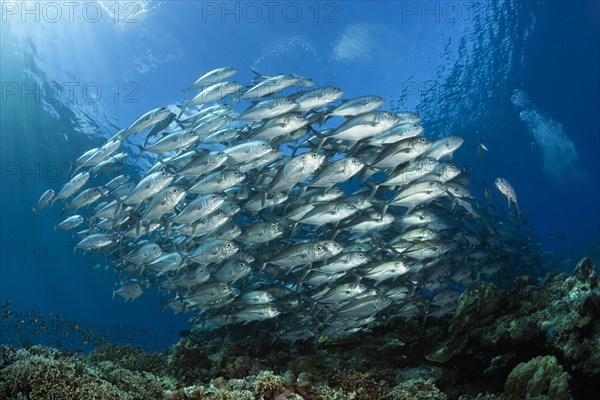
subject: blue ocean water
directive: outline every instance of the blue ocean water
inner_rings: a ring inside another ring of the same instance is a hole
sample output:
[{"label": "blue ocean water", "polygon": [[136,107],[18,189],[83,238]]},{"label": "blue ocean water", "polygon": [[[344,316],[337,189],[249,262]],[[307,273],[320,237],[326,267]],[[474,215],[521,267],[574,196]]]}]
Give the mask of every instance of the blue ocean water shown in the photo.
[{"label": "blue ocean water", "polygon": [[[0,11],[1,138],[1,224],[0,301],[8,300],[19,309],[60,315],[65,321],[78,321],[97,328],[113,326],[111,333],[150,331],[150,346],[171,343],[186,326],[188,317],[160,311],[159,296],[151,290],[130,304],[110,296],[117,275],[110,270],[97,272],[108,262],[101,256],[72,251],[73,236],[52,229],[59,220],[58,206],[32,220],[31,209],[44,189],[59,189],[68,178],[70,162],[152,108],[184,101],[182,90],[209,69],[227,65],[236,66],[240,83],[252,80],[251,68],[266,74],[292,72],[310,77],[322,85],[333,83],[343,88],[347,98],[368,93],[382,96],[391,110],[419,112],[428,138],[456,133],[466,140],[453,159],[470,173],[472,191],[480,198],[482,181],[492,187],[495,176],[505,176],[517,190],[520,207],[547,251],[560,252],[600,240],[599,83],[599,2],[410,2],[235,2],[147,1],[59,3],[5,1]],[[14,326],[2,325],[2,340],[22,339]],[[475,157],[480,136],[489,150],[484,161]],[[494,191],[498,204],[506,200]]]}]

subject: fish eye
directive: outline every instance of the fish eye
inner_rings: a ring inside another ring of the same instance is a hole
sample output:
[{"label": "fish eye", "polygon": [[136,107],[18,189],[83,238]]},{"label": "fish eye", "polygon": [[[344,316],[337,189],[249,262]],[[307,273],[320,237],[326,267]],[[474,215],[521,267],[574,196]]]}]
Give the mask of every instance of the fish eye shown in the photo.
[{"label": "fish eye", "polygon": [[346,207],[348,208],[352,208],[354,206],[350,203],[346,203]]},{"label": "fish eye", "polygon": [[322,251],[323,250],[322,246],[317,246],[316,250],[318,251]]},{"label": "fish eye", "polygon": [[226,245],[229,249],[230,248],[232,247],[232,244],[228,242]]},{"label": "fish eye", "polygon": [[245,268],[247,267],[245,266],[247,266],[245,262],[240,262],[240,267]]},{"label": "fish eye", "polygon": [[264,142],[262,145],[263,148],[266,148],[267,146],[266,142],[265,144]]},{"label": "fish eye", "polygon": [[453,171],[457,171],[457,167],[453,165],[449,168]]},{"label": "fish eye", "polygon": [[426,143],[427,139],[425,138],[420,138],[420,142],[422,143]]},{"label": "fish eye", "polygon": [[221,213],[220,211],[216,213],[217,216],[221,216],[222,215],[222,211]]},{"label": "fish eye", "polygon": [[239,172],[238,171],[234,171],[234,175],[239,175]]},{"label": "fish eye", "polygon": [[217,196],[213,194],[212,196],[211,194],[211,199],[213,199],[213,200],[217,198]]},{"label": "fish eye", "polygon": [[358,160],[354,159],[352,161],[353,164],[358,164]]},{"label": "fish eye", "polygon": [[360,257],[364,257],[365,255],[365,253],[359,252],[358,255]]},{"label": "fish eye", "polygon": [[317,154],[316,153],[312,153],[312,158],[317,158]]}]

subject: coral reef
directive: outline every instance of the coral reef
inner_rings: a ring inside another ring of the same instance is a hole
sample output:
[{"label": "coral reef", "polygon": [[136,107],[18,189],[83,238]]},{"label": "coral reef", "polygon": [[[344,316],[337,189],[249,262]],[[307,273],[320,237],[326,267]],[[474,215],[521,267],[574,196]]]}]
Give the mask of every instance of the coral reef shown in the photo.
[{"label": "coral reef", "polygon": [[454,316],[443,319],[393,318],[360,334],[334,338],[324,336],[292,344],[274,339],[260,324],[248,324],[244,331],[222,328],[209,331],[193,330],[165,353],[149,353],[131,346],[103,345],[86,355],[68,353],[36,346],[18,349],[0,346],[0,398],[36,400],[103,399],[137,400],[156,399],[175,400],[198,399],[233,400],[381,400],[416,399],[480,400],[547,399],[589,399],[600,390],[600,322],[598,316],[599,281],[594,267],[589,258],[578,262],[574,275],[549,275],[541,283],[527,277],[518,278],[511,286],[504,288],[487,283],[477,283],[462,294]]},{"label": "coral reef", "polygon": [[175,390],[168,390],[164,392],[163,397],[164,400],[202,400],[206,399],[217,400],[254,400],[255,396],[248,390],[238,390],[218,389],[211,386],[207,388],[207,387],[199,385],[194,385]]},{"label": "coral reef", "polygon": [[55,400],[79,399],[83,400],[100,398],[108,400],[131,399],[133,398],[108,382],[100,380],[96,374],[90,370],[78,359],[64,355],[55,350],[34,347],[28,350],[24,349],[18,350],[15,360],[0,371],[0,398],[7,399],[20,397],[32,400]]},{"label": "coral reef", "polygon": [[418,378],[419,379],[409,380],[397,386],[390,392],[389,399],[392,400],[444,400],[448,397],[443,393],[429,380]]},{"label": "coral reef", "polygon": [[[298,342],[292,345],[273,340],[261,330],[240,333],[224,328],[209,332],[194,332],[171,349],[170,362],[173,370],[183,370],[199,376],[202,369],[209,373],[203,383],[220,376],[231,378],[252,380],[263,371],[272,369],[274,375],[283,376],[284,384],[279,392],[267,393],[267,398],[292,392],[308,399],[372,399],[398,397],[403,390],[429,390],[426,382],[453,399],[462,398],[502,399],[508,397],[502,393],[507,378],[516,365],[538,356],[553,355],[572,377],[571,386],[579,390],[583,399],[586,391],[595,390],[600,364],[600,325],[596,316],[598,281],[594,267],[588,258],[578,262],[574,276],[549,274],[541,284],[529,277],[520,277],[509,287],[503,288],[487,283],[478,283],[462,294],[454,318],[423,321],[419,318],[390,319],[385,326],[375,326],[359,335],[334,338],[321,336],[312,341]],[[174,354],[184,355],[189,353],[208,361],[203,364],[186,363],[191,359],[173,357]],[[238,386],[256,393],[255,386]]]},{"label": "coral reef", "polygon": [[267,400],[272,399],[282,388],[285,382],[284,378],[278,375],[273,374],[272,371],[263,371],[255,380],[253,385],[256,392]]},{"label": "coral reef", "polygon": [[558,358],[561,362],[578,381],[597,385],[600,374],[600,325],[595,313],[594,296],[598,296],[598,278],[589,258],[579,262],[574,276],[560,275],[550,275],[538,286],[530,278],[524,277],[518,279],[512,287],[501,289],[487,283],[479,283],[462,294],[452,325],[449,337],[439,345],[429,348],[427,354],[429,360],[446,363],[454,357],[462,358],[470,356],[473,361],[470,368],[484,370],[498,376],[505,376],[518,363],[538,355],[550,354]]},{"label": "coral reef", "polygon": [[[160,379],[149,373],[139,373],[119,368],[112,365],[105,365],[104,368],[92,367],[86,364],[81,358],[57,351],[57,350],[34,346],[28,349],[18,349],[11,362],[4,365],[0,372],[0,398],[6,399],[19,398],[34,400],[85,400],[89,399],[124,400],[147,400],[160,398],[164,390],[174,387],[167,379]],[[0,359],[7,359],[6,353],[11,355],[14,351],[4,346],[0,351]]]},{"label": "coral reef", "polygon": [[87,358],[92,363],[98,363],[104,361],[109,361],[125,369],[136,371],[150,372],[156,374],[160,373],[166,369],[167,365],[167,359],[165,355],[161,353],[155,353],[147,352],[140,348],[127,345],[103,344],[92,351]]},{"label": "coral reef", "polygon": [[571,400],[568,383],[571,378],[558,363],[557,359],[552,356],[540,356],[532,359],[528,362],[517,365],[508,376],[505,385],[504,393],[512,399],[522,399],[526,398],[534,400],[538,399],[540,400],[548,398],[554,400]]}]

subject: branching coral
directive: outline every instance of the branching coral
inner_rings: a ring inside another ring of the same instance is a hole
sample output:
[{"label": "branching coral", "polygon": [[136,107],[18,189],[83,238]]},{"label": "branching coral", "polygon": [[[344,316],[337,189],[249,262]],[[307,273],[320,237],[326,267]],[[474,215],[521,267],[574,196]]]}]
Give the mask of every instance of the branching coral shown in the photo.
[{"label": "branching coral", "polygon": [[418,379],[409,380],[393,388],[389,394],[389,400],[446,400],[446,395],[439,390],[433,383],[432,380]]},{"label": "branching coral", "polygon": [[[92,371],[76,358],[59,358],[50,352],[46,354],[32,354],[25,350],[20,350],[15,362],[0,371],[0,398],[6,398],[15,397],[20,393],[31,400],[67,400],[71,399],[84,400],[98,399],[115,400],[127,400],[132,398],[111,384],[98,378]],[[41,353],[37,348],[35,353]]]},{"label": "branching coral", "polygon": [[126,345],[105,344],[96,348],[89,354],[88,359],[91,363],[96,363],[104,361],[109,361],[126,369],[133,371],[143,371],[158,374],[162,373],[167,370],[167,359],[165,355],[161,353],[153,353],[144,351],[140,348]]},{"label": "branching coral", "polygon": [[[99,367],[86,364],[80,358],[61,353],[56,350],[35,346],[29,349],[21,349],[17,351],[10,364],[0,370],[0,398],[6,399],[20,396],[32,400],[90,400],[94,399],[113,400],[154,400],[161,397],[164,390],[175,386],[166,378],[158,378],[152,374],[127,370],[106,361]],[[13,354],[11,350],[0,350],[3,353]]]},{"label": "branching coral", "polygon": [[270,371],[265,371],[258,375],[253,385],[258,395],[263,396],[266,400],[274,398],[275,394],[282,389],[285,381],[283,377],[274,374]]},{"label": "branching coral", "polygon": [[255,400],[255,396],[248,390],[227,390],[223,389],[209,388],[199,385],[194,385],[175,390],[166,390],[163,395],[164,400]]}]

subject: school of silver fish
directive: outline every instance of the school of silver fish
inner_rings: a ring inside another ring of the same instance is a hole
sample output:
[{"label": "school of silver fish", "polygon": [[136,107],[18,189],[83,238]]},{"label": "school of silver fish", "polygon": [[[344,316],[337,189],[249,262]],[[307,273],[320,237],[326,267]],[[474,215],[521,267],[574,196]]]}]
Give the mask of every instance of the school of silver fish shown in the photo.
[{"label": "school of silver fish", "polygon": [[[416,113],[383,111],[384,100],[374,94],[343,100],[344,90],[335,86],[317,86],[313,80],[295,74],[257,75],[248,86],[228,79],[238,71],[227,66],[206,73],[184,91],[198,93],[184,105],[152,109],[98,147],[89,150],[74,161],[72,178],[55,192],[52,188],[42,195],[33,214],[59,200],[64,202],[63,213],[75,213],[55,226],[65,232],[80,227],[76,248],[106,253],[120,279],[113,292],[127,301],[136,299],[152,286],[163,294],[163,308],[195,314],[193,320],[198,328],[270,320],[274,336],[289,341],[303,340],[316,335],[344,336],[395,316],[445,317],[453,312],[462,288],[511,265],[531,262],[537,240],[519,214],[495,210],[490,190],[484,186],[485,201],[476,199],[469,190],[469,177],[450,159],[463,143],[461,136],[446,136],[433,141],[422,135],[421,119]],[[494,180],[497,188],[519,212],[515,190],[505,178]],[[127,139],[140,148],[140,154],[118,150]],[[157,161],[148,171],[140,171],[140,157]]]}]

